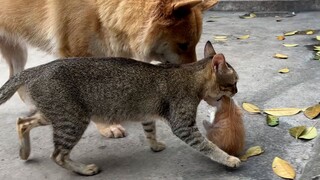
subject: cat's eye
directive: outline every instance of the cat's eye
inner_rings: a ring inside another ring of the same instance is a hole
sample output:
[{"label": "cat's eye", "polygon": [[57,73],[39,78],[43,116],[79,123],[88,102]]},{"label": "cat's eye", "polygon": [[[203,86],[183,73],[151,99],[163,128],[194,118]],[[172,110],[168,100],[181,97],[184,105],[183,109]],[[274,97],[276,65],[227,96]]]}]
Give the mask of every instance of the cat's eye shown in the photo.
[{"label": "cat's eye", "polygon": [[188,49],[188,45],[190,44],[186,43],[178,43],[178,46],[180,50],[185,51]]}]

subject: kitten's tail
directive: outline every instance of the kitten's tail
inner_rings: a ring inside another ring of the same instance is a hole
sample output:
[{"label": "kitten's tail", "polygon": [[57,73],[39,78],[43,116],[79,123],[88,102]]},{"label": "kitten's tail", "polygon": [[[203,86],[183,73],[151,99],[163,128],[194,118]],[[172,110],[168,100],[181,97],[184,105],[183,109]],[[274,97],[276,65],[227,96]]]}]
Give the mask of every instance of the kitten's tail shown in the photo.
[{"label": "kitten's tail", "polygon": [[10,99],[19,88],[20,87],[25,84],[25,83],[27,79],[27,72],[25,71],[23,71],[19,73],[10,78],[0,89],[0,105],[4,103]]}]

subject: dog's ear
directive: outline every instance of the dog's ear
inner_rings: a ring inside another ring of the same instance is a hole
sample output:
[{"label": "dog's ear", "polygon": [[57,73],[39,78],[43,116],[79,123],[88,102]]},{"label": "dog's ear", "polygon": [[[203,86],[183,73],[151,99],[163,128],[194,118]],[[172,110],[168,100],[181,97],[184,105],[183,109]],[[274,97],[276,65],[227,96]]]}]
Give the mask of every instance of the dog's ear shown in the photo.
[{"label": "dog's ear", "polygon": [[175,16],[182,17],[188,14],[189,13],[190,13],[191,8],[192,8],[200,4],[201,2],[202,4],[202,0],[186,0],[182,1],[174,2],[171,7],[172,7],[172,11],[171,13]]},{"label": "dog's ear", "polygon": [[216,56],[216,53],[211,42],[209,41],[207,41],[207,42],[204,49],[204,58],[213,57],[215,54]]},{"label": "dog's ear", "polygon": [[212,8],[212,7],[218,3],[218,0],[205,0],[199,5],[202,11],[205,11]]}]

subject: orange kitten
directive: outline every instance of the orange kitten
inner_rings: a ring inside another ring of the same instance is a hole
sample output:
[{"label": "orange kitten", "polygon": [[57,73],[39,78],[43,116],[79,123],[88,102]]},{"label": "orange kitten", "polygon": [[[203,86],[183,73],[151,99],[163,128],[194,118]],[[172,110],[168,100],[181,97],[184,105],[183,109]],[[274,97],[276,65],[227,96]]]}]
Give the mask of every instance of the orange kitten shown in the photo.
[{"label": "orange kitten", "polygon": [[206,137],[220,148],[226,152],[231,155],[239,156],[242,151],[243,151],[245,143],[245,132],[243,122],[241,109],[236,105],[232,98],[226,97],[228,96],[223,96],[221,100],[217,110],[215,114],[214,121],[212,117],[210,117],[211,122],[205,120],[203,123],[207,133]]}]

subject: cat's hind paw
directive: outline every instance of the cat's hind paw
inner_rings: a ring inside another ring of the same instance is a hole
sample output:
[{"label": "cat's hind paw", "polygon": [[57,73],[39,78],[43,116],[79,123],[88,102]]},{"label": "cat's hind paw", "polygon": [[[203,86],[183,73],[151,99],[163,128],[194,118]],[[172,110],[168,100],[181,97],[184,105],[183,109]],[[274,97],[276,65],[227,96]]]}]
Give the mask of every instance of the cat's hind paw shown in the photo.
[{"label": "cat's hind paw", "polygon": [[159,152],[165,149],[166,147],[166,145],[165,144],[161,142],[158,142],[156,143],[150,147],[153,152]]},{"label": "cat's hind paw", "polygon": [[233,156],[229,156],[227,159],[226,164],[228,167],[234,168],[238,168],[239,167],[241,162],[239,158]]}]

